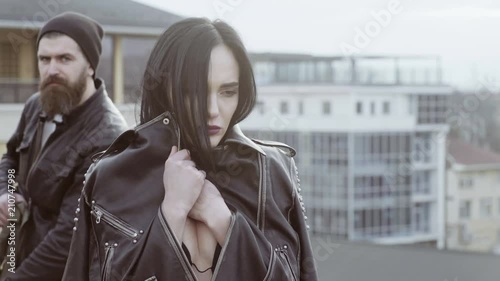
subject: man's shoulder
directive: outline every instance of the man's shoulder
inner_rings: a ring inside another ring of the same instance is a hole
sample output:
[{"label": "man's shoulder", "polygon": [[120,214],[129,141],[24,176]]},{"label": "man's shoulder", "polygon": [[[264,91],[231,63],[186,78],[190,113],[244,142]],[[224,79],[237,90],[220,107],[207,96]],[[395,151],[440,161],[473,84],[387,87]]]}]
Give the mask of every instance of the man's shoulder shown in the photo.
[{"label": "man's shoulder", "polygon": [[25,103],[25,107],[30,108],[41,108],[40,95],[39,91],[38,93],[37,91],[36,93],[32,94]]},{"label": "man's shoulder", "polygon": [[33,117],[38,116],[41,111],[41,107],[40,96],[39,92],[36,92],[28,98],[28,99],[25,103],[23,109],[23,113],[24,118],[29,118],[29,119]]}]

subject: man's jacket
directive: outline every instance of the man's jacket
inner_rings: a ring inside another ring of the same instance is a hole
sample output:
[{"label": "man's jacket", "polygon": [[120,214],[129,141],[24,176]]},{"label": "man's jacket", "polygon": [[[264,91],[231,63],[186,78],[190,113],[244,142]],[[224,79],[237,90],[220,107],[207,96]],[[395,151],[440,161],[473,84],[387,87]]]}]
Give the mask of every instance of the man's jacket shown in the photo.
[{"label": "man's jacket", "polygon": [[7,144],[7,150],[0,163],[0,195],[13,188],[8,186],[8,171],[14,169],[17,191],[29,202],[29,219],[19,232],[19,236],[15,237],[16,259],[16,271],[6,280],[61,280],[68,254],[73,230],[75,205],[83,187],[84,175],[91,163],[92,155],[107,148],[118,135],[127,129],[126,122],[107,95],[103,81],[98,79],[95,83],[98,90],[86,101],[64,117],[62,123],[58,124],[42,148],[37,148],[35,144],[43,131],[45,115],[42,111],[39,92],[32,96],[26,103],[17,129]]},{"label": "man's jacket", "polygon": [[[70,254],[63,280],[69,281],[86,280],[151,280],[172,281],[197,280],[181,246],[171,230],[160,208],[164,196],[163,177],[164,165],[172,146],[180,144],[179,129],[172,115],[167,112],[147,123],[124,133],[101,155],[97,157],[86,176],[86,183],[76,210],[75,223],[76,230],[71,245]],[[213,151],[216,164],[215,172],[207,172],[207,177],[219,190],[232,213],[230,226],[214,270],[212,280],[299,280],[316,281],[317,277],[305,220],[302,198],[299,193],[299,183],[293,157],[295,150],[283,144],[255,141],[244,136],[238,126],[234,126],[223,143]]]}]

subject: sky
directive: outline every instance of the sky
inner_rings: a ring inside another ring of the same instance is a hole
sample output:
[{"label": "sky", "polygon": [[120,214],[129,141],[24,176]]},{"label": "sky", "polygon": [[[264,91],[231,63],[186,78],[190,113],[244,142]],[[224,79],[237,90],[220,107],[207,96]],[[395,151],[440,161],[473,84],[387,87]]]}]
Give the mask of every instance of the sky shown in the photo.
[{"label": "sky", "polygon": [[343,0],[187,0],[134,0],[183,16],[196,16],[225,20],[238,31],[249,51],[260,52],[298,53],[331,56],[347,54],[376,55],[422,55],[441,56],[445,82],[459,89],[473,91],[486,81],[496,86],[500,80],[500,0]]}]

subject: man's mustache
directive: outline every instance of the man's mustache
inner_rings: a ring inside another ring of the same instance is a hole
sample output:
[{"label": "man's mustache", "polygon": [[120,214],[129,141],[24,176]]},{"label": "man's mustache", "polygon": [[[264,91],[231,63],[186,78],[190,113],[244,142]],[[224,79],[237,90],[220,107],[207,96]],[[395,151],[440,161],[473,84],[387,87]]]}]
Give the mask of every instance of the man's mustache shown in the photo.
[{"label": "man's mustache", "polygon": [[47,87],[51,84],[54,83],[59,84],[65,86],[67,86],[66,80],[57,76],[51,76],[46,79],[46,80],[42,82],[41,89],[45,89]]}]

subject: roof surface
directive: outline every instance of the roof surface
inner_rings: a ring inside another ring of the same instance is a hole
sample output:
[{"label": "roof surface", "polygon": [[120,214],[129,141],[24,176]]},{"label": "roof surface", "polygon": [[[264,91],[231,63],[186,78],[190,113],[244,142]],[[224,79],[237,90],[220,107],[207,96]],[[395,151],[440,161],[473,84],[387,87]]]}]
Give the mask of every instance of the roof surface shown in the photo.
[{"label": "roof surface", "polygon": [[43,22],[56,15],[66,11],[72,11],[81,13],[89,16],[93,18],[103,25],[164,28],[181,19],[183,17],[136,2],[128,0],[87,0],[83,1],[67,0],[53,0],[49,1],[31,0],[0,0],[0,20],[18,21],[25,22]]},{"label": "roof surface", "polygon": [[476,146],[457,139],[449,139],[448,150],[449,155],[453,158],[455,164],[468,165],[481,165],[496,164],[500,164],[500,155],[492,151],[482,148]]}]

